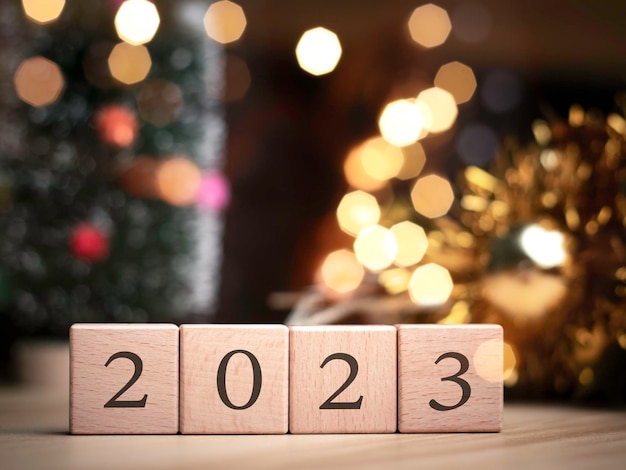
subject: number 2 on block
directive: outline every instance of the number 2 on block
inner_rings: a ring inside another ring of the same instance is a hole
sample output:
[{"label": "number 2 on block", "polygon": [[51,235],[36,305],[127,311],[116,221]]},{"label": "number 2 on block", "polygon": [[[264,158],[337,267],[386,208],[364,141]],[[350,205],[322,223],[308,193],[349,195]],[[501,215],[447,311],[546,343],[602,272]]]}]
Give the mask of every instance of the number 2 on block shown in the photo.
[{"label": "number 2 on block", "polygon": [[111,362],[119,358],[125,358],[131,360],[133,363],[135,368],[133,376],[129,380],[104,406],[104,408],[142,408],[146,406],[147,394],[140,400],[118,400],[118,398],[128,390],[139,378],[143,370],[143,363],[140,357],[134,353],[125,351],[121,351],[111,355],[105,364],[107,368]]},{"label": "number 2 on block", "polygon": [[360,409],[363,399],[362,394],[355,402],[334,402],[333,400],[339,396],[355,379],[358,373],[358,361],[352,356],[345,353],[335,353],[330,355],[324,360],[320,366],[322,369],[329,362],[333,360],[342,360],[348,363],[350,367],[350,373],[347,379],[318,409]]},{"label": "number 2 on block", "polygon": [[460,386],[462,391],[462,396],[458,403],[449,406],[440,404],[432,398],[429,403],[430,407],[438,411],[448,411],[458,408],[464,404],[469,400],[471,393],[471,388],[470,383],[459,377],[468,371],[469,367],[469,361],[465,355],[455,352],[448,352],[439,356],[439,357],[435,362],[436,365],[442,360],[448,358],[455,359],[461,364],[458,372],[447,377],[441,378],[441,382],[450,381],[454,382]]}]

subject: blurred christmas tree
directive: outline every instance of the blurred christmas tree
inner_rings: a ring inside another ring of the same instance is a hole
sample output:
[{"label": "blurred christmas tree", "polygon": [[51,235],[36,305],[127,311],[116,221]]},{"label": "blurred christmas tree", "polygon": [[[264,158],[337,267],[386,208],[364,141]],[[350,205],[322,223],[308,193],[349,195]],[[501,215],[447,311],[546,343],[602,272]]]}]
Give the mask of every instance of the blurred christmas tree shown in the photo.
[{"label": "blurred christmas tree", "polygon": [[21,5],[2,1],[0,8],[0,52],[4,70],[0,93],[0,195],[0,313],[3,322],[23,334],[66,335],[70,323],[90,321],[183,321],[193,315],[210,315],[218,284],[222,222],[218,211],[227,203],[228,187],[220,173],[225,130],[219,100],[222,77],[222,45],[208,38],[202,21],[208,4],[192,1],[150,2],[146,0],[48,1],[24,0]]}]

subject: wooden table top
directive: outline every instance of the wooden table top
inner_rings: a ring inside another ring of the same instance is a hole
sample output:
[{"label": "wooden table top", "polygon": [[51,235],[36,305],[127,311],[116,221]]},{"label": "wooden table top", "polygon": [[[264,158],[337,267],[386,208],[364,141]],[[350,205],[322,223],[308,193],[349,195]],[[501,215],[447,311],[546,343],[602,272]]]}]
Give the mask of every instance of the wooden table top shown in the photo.
[{"label": "wooden table top", "polygon": [[64,393],[37,390],[0,388],[0,467],[13,470],[60,469],[190,469],[306,469],[328,468],[356,469],[477,468],[516,468],[619,469],[626,468],[626,413],[555,406],[506,404],[504,412],[504,431],[498,434],[446,434],[211,436],[174,435],[170,436],[73,436],[68,434],[68,395]]}]

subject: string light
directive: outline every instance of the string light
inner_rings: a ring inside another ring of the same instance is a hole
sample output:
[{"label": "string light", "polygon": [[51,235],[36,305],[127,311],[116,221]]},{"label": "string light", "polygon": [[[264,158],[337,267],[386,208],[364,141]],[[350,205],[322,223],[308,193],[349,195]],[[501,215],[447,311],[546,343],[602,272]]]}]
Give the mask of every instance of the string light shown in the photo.
[{"label": "string light", "polygon": [[49,23],[57,19],[61,14],[65,5],[65,0],[22,0],[22,6],[27,17],[34,22],[41,24]]},{"label": "string light", "polygon": [[428,247],[428,240],[424,230],[420,226],[408,221],[404,221],[394,225],[390,229],[395,238],[398,248],[397,253],[393,261],[397,265],[403,267],[411,266],[421,261],[425,254]]},{"label": "string light", "polygon": [[396,177],[399,179],[404,180],[412,179],[418,176],[421,172],[426,162],[426,154],[420,142],[414,142],[416,143],[404,147],[401,149],[403,156],[403,165]]},{"label": "string light", "polygon": [[127,0],[120,5],[114,20],[116,30],[119,38],[129,44],[134,45],[144,44],[152,40],[157,31],[160,24],[160,18],[156,7],[152,2],[145,0]]},{"label": "string light", "polygon": [[159,195],[164,201],[177,206],[183,206],[188,205],[194,202],[201,183],[201,175],[197,166],[190,160],[184,157],[174,157],[160,164],[156,174],[156,179]]},{"label": "string light", "polygon": [[397,253],[398,247],[394,236],[391,231],[379,225],[374,225],[365,228],[359,233],[354,242],[354,250],[357,260],[365,267],[373,271],[379,271],[386,268],[391,265]]},{"label": "string light", "polygon": [[358,262],[356,256],[352,252],[342,249],[330,253],[325,259],[321,268],[321,274],[324,284],[332,290],[338,293],[346,293],[355,289],[360,285],[365,273],[363,266]]},{"label": "string light", "polygon": [[241,6],[233,2],[226,0],[221,0],[210,5],[204,17],[204,25],[207,35],[212,39],[220,43],[225,44],[231,43],[238,40],[242,35],[245,30],[247,23],[245,14]]},{"label": "string light", "polygon": [[415,143],[420,137],[424,124],[424,118],[422,113],[415,103],[406,99],[400,99],[387,104],[380,115],[378,123],[381,134],[384,139],[391,144],[399,147],[403,147]]},{"label": "string light", "polygon": [[381,137],[376,137],[366,141],[362,147],[360,155],[364,171],[372,178],[381,181],[385,181],[397,175],[403,165],[403,154],[399,148],[390,144]]},{"label": "string light", "polygon": [[116,80],[124,84],[130,85],[142,81],[148,74],[151,68],[152,63],[148,49],[144,46],[134,46],[123,42],[116,45],[111,52],[108,58],[108,63],[111,74]]},{"label": "string light", "polygon": [[40,107],[52,104],[58,100],[65,86],[65,81],[62,72],[56,64],[40,56],[36,56],[24,60],[18,67],[14,76],[14,84],[17,95],[25,102],[33,106]]},{"label": "string light", "polygon": [[418,267],[413,273],[409,282],[409,293],[412,300],[417,304],[425,306],[434,306],[442,304],[447,301],[452,291],[453,283],[450,275],[447,269],[434,263],[430,263]]},{"label": "string light", "polygon": [[454,194],[450,183],[445,179],[437,175],[433,174],[420,178],[415,184],[411,192],[411,200],[416,211],[429,218],[434,218],[443,216],[448,212],[454,200]]},{"label": "string light", "polygon": [[318,76],[330,73],[335,69],[342,55],[342,48],[339,39],[335,33],[323,27],[317,27],[303,33],[296,47],[296,54],[297,60],[301,68],[312,75]]},{"label": "string light", "polygon": [[470,100],[476,89],[477,83],[472,69],[468,66],[459,62],[453,62],[442,65],[438,71],[434,80],[435,86],[451,93],[455,100],[456,104],[461,104]]},{"label": "string light", "polygon": [[425,47],[430,48],[438,46],[444,43],[449,35],[451,30],[451,23],[447,12],[442,8],[433,4],[426,4],[415,9],[412,14],[408,22],[409,32],[413,40],[417,43]]},{"label": "string light", "polygon": [[448,130],[454,123],[458,114],[458,111],[455,100],[451,93],[437,87],[433,87],[421,92],[417,97],[417,101],[426,107],[430,113],[431,119],[428,125],[428,131],[435,133],[442,132]]},{"label": "string light", "polygon": [[409,270],[402,268],[395,268],[386,270],[380,273],[378,279],[379,282],[389,294],[394,295],[407,291],[411,273]]},{"label": "string light", "polygon": [[385,181],[374,178],[368,174],[365,170],[361,156],[364,144],[360,144],[352,149],[348,154],[344,163],[344,174],[348,183],[355,188],[366,191],[375,191],[381,188],[385,185]]},{"label": "string light", "polygon": [[536,224],[533,224],[524,229],[520,236],[520,244],[525,253],[536,263],[543,268],[550,268],[563,265],[566,259],[566,252],[564,246],[565,237],[560,231],[549,231]]},{"label": "string light", "polygon": [[340,228],[348,234],[356,236],[365,228],[378,223],[380,216],[380,208],[375,197],[362,191],[355,191],[345,195],[342,199],[337,209],[337,217]]}]

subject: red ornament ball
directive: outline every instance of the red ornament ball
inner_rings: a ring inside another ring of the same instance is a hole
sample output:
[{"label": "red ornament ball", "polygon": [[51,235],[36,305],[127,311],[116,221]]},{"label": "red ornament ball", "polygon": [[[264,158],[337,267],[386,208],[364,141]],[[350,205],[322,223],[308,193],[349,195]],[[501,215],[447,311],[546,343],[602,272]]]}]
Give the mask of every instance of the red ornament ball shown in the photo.
[{"label": "red ornament ball", "polygon": [[102,260],[108,256],[109,250],[109,237],[99,228],[89,223],[81,223],[72,230],[70,237],[70,248],[72,253],[75,257],[84,261],[93,262],[97,262]]},{"label": "red ornament ball", "polygon": [[136,116],[133,111],[125,107],[118,105],[109,105],[99,110],[95,117],[95,127],[101,139],[108,145],[115,147],[121,148],[130,146],[134,141],[137,135],[138,127]]}]

